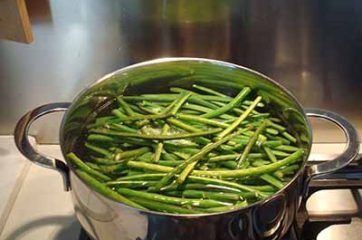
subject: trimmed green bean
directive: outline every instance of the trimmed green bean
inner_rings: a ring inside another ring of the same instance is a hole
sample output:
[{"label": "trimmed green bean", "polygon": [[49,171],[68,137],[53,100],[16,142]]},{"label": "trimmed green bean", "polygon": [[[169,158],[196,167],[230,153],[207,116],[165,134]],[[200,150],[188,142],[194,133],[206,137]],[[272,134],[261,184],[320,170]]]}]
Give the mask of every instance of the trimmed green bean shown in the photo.
[{"label": "trimmed green bean", "polygon": [[201,132],[191,133],[184,133],[169,135],[148,135],[133,133],[129,133],[117,132],[104,129],[92,129],[91,132],[101,134],[120,137],[127,137],[144,139],[157,140],[170,140],[177,139],[190,138],[200,136],[205,136],[217,133],[221,131],[221,129],[214,129]]},{"label": "trimmed green bean", "polygon": [[[155,162],[157,162],[159,160],[163,150],[163,144],[164,146],[163,142],[159,142],[156,147],[154,155],[152,160]],[[161,134],[164,135],[166,135],[170,128],[168,124],[164,124],[162,128]]]},{"label": "trimmed green bean", "polygon": [[194,214],[203,213],[199,210],[193,209],[191,209],[187,207],[183,207],[172,205],[146,199],[145,199],[133,197],[130,199],[132,200],[138,204],[139,204],[151,210],[162,212],[176,213],[179,214]]},{"label": "trimmed green bean", "polygon": [[264,120],[264,121],[258,128],[254,133],[253,135],[250,139],[243,152],[239,159],[237,161],[237,168],[239,168],[242,162],[243,162],[246,160],[249,153],[256,142],[259,136],[266,127],[268,125],[268,121],[266,120]]},{"label": "trimmed green bean", "polygon": [[118,192],[126,196],[131,197],[135,197],[164,203],[182,206],[188,206],[206,208],[223,206],[227,206],[231,204],[230,203],[222,202],[221,201],[209,200],[205,199],[205,200],[182,198],[167,196],[155,193],[152,193],[140,191],[124,188],[118,188],[117,191]]},{"label": "trimmed green bean", "polygon": [[130,116],[132,116],[136,115],[129,105],[127,104],[129,103],[125,102],[121,96],[120,96],[116,98],[117,100],[117,101],[124,110],[126,113],[127,114]]},{"label": "trimmed green bean", "polygon": [[293,152],[297,150],[298,148],[298,147],[287,145],[282,145],[274,147],[275,150],[278,150],[288,152]]},{"label": "trimmed green bean", "polygon": [[262,173],[267,173],[275,171],[284,166],[293,163],[297,161],[302,157],[303,153],[304,153],[302,149],[299,149],[299,150],[293,153],[287,157],[274,163],[269,164],[264,166],[257,167],[245,169],[232,170],[226,171],[205,171],[195,170],[191,173],[196,176],[215,177],[220,177],[224,178],[231,177],[243,177],[264,174]]},{"label": "trimmed green bean", "polygon": [[273,162],[277,162],[277,159],[273,152],[269,147],[265,146],[263,148],[265,152],[269,159]]},{"label": "trimmed green bean", "polygon": [[181,107],[185,102],[191,95],[191,93],[181,93],[181,96],[180,97],[174,105],[172,109],[170,111],[171,114],[174,115],[176,114]]},{"label": "trimmed green bean", "polygon": [[249,106],[247,110],[245,110],[245,112],[239,116],[239,118],[232,123],[229,127],[225,129],[220,133],[218,134],[218,138],[222,138],[224,137],[231,132],[236,128],[239,126],[239,125],[250,113],[262,99],[259,95],[254,101],[252,105]]},{"label": "trimmed green bean", "polygon": [[144,207],[128,199],[116,192],[112,190],[105,185],[94,178],[86,172],[79,169],[74,170],[78,176],[88,183],[91,187],[95,189],[99,192],[112,199],[119,202],[129,205],[129,206],[141,209],[145,209]]},{"label": "trimmed green bean", "polygon": [[280,181],[272,176],[268,174],[264,174],[260,176],[260,178],[274,186],[278,188],[279,189],[283,188],[284,184]]},{"label": "trimmed green bean", "polygon": [[224,212],[233,211],[247,206],[248,205],[247,201],[242,201],[230,206],[217,207],[204,209],[206,210],[205,211],[210,213],[217,212]]},{"label": "trimmed green bean", "polygon": [[79,158],[72,152],[68,154],[67,153],[67,158],[76,166],[84,172],[98,178],[99,179],[105,181],[109,181],[111,178],[96,170],[88,166]]},{"label": "trimmed green bean", "polygon": [[222,107],[215,110],[202,115],[202,117],[206,118],[210,118],[218,116],[228,111],[233,108],[243,100],[251,91],[252,90],[248,87],[246,87],[242,89],[236,97],[232,99],[229,103]]},{"label": "trimmed green bean", "polygon": [[183,196],[187,198],[196,198],[205,199],[205,198],[222,201],[238,201],[243,200],[243,197],[240,195],[234,193],[220,192],[203,191],[195,190],[184,190],[182,193]]}]

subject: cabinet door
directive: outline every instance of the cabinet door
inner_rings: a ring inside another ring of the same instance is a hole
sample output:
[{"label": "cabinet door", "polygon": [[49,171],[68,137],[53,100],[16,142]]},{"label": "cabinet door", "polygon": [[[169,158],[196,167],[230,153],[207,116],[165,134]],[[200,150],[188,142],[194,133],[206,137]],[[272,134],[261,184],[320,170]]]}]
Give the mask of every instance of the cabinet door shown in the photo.
[{"label": "cabinet door", "polygon": [[28,43],[32,42],[33,38],[32,36],[31,25],[28,14],[26,6],[25,0],[0,0],[0,39],[4,39],[11,40],[19,42]]}]

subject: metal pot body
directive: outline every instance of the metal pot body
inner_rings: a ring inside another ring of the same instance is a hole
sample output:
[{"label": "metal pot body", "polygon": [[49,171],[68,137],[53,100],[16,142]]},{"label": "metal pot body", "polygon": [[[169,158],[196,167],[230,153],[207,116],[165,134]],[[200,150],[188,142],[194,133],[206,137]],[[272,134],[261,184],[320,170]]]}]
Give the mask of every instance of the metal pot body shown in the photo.
[{"label": "metal pot body", "polygon": [[[15,130],[15,141],[20,151],[31,160],[46,167],[54,168],[64,175],[66,189],[71,189],[76,214],[83,227],[93,238],[102,240],[115,239],[215,239],[278,239],[286,233],[292,224],[309,181],[314,176],[327,173],[338,169],[348,164],[358,154],[358,139],[357,132],[349,122],[334,113],[318,110],[305,111],[294,97],[285,89],[269,78],[252,70],[232,64],[215,60],[191,58],[169,58],[155,60],[138,64],[119,70],[104,77],[79,94],[71,104],[65,103],[45,105],[31,111],[20,119]],[[282,189],[270,197],[242,209],[226,213],[194,215],[180,215],[160,213],[135,209],[109,199],[92,189],[74,173],[72,166],[59,160],[46,157],[38,153],[32,148],[27,140],[27,132],[32,122],[37,118],[49,112],[66,110],[60,130],[60,144],[64,157],[69,151],[81,152],[82,148],[78,144],[85,126],[94,119],[98,112],[102,111],[112,103],[115,96],[122,94],[137,94],[157,92],[163,92],[171,86],[189,88],[195,83],[211,86],[229,94],[236,94],[245,84],[259,90],[258,94],[272,106],[272,111],[282,117],[298,138],[298,145],[306,150],[300,169],[293,179]],[[312,135],[307,115],[314,117],[326,118],[340,126],[345,133],[348,141],[346,150],[339,157],[327,163],[306,168],[306,164],[311,147]]]},{"label": "metal pot body", "polygon": [[95,239],[125,239],[129,240],[144,239],[180,240],[195,239],[219,240],[250,239],[278,239],[286,233],[293,221],[298,208],[303,189],[303,176],[301,175],[292,182],[289,187],[276,194],[269,200],[259,204],[230,213],[205,216],[191,216],[187,217],[183,216],[167,215],[150,212],[147,213],[130,208],[108,199],[94,191],[87,186],[75,174],[71,173],[72,194],[76,215],[82,225],[88,233]]}]

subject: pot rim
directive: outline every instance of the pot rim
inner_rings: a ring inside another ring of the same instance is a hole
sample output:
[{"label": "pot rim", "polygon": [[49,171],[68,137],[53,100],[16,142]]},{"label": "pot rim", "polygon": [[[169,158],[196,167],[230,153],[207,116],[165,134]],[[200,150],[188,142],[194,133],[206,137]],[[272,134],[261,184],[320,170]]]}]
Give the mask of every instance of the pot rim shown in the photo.
[{"label": "pot rim", "polygon": [[[310,122],[307,117],[303,107],[293,94],[285,87],[271,78],[255,70],[236,64],[224,61],[206,58],[188,57],[165,57],[145,61],[127,66],[116,70],[103,76],[94,82],[93,82],[76,95],[68,109],[71,109],[74,103],[78,100],[91,88],[115,75],[134,68],[167,62],[177,62],[190,61],[203,62],[220,65],[229,68],[238,69],[252,73],[262,78],[267,80],[282,90],[295,104],[299,108],[298,111],[303,114],[303,118],[307,125],[307,129],[309,133],[309,144],[306,150],[303,163],[301,165],[298,171],[289,182],[276,192],[266,198],[265,198],[241,208],[224,212],[191,214],[179,214],[159,212],[151,210],[144,210],[132,207],[123,203],[114,200],[98,192],[92,188],[81,178],[76,173],[72,165],[65,159],[70,170],[80,181],[100,196],[119,205],[130,209],[139,211],[140,213],[149,214],[187,219],[211,217],[228,214],[232,214],[236,212],[241,212],[247,209],[252,208],[258,205],[263,205],[282,193],[300,177],[305,172],[306,164],[308,160],[312,145],[313,134]],[[63,145],[63,131],[65,123],[65,118],[66,120],[70,111],[66,111],[62,119],[59,131],[60,147],[63,156],[66,156]]]}]

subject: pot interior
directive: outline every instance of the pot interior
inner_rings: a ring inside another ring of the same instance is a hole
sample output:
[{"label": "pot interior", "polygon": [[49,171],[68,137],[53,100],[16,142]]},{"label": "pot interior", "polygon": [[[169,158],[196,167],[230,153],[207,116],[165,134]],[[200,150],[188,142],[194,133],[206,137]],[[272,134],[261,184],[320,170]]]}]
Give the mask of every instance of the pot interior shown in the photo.
[{"label": "pot interior", "polygon": [[263,97],[263,101],[268,102],[270,106],[269,111],[282,119],[288,127],[291,132],[297,137],[299,146],[305,149],[303,168],[309,154],[311,146],[311,129],[308,121],[301,106],[289,92],[271,79],[255,71],[229,63],[213,60],[189,58],[168,58],[164,59],[159,59],[134,65],[121,69],[106,76],[96,82],[77,96],[64,117],[60,131],[60,142],[63,155],[72,151],[82,156],[82,148],[76,143],[81,142],[85,128],[97,115],[107,111],[110,106],[115,103],[115,97],[121,95],[136,95],[148,93],[157,93],[168,92],[169,87],[179,87],[190,89],[194,83],[207,87],[210,87],[228,95],[235,95],[245,86],[249,86],[254,89],[257,89],[257,94]]}]

